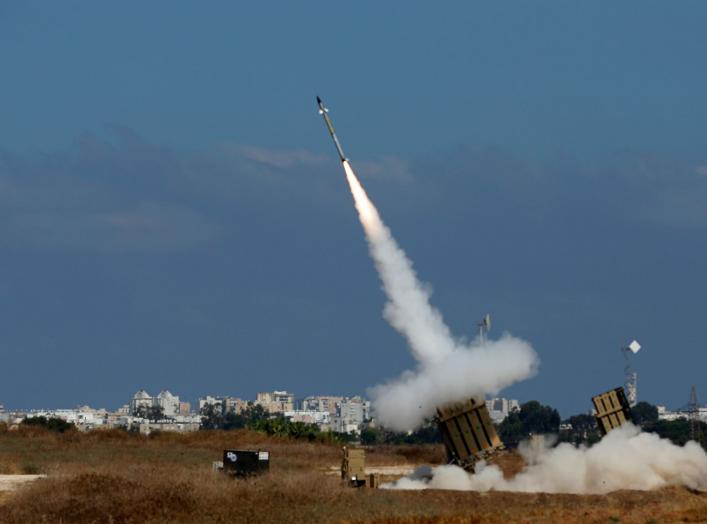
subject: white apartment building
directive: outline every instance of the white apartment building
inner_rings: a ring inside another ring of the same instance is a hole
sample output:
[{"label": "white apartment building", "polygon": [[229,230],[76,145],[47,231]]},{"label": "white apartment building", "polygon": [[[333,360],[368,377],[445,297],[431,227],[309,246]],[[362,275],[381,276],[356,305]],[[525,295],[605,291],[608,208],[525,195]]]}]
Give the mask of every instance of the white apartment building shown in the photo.
[{"label": "white apartment building", "polygon": [[158,395],[154,397],[144,390],[140,389],[133,397],[130,403],[130,414],[132,415],[142,408],[145,410],[155,407],[161,408],[165,417],[172,418],[180,414],[180,398],[167,390],[162,390]]},{"label": "white apartment building", "polygon": [[292,411],[284,412],[284,417],[293,422],[302,422],[310,424],[315,424],[321,427],[324,426],[328,426],[331,422],[331,414],[327,411],[301,410],[296,410]]},{"label": "white apartment building", "polygon": [[[657,407],[659,420],[665,420],[669,421],[676,420],[682,418],[689,419],[690,413],[686,411],[671,411],[667,410],[665,406],[659,405],[655,407]],[[700,421],[707,422],[707,407],[702,406],[698,408],[698,417]]]},{"label": "white apartment building", "polygon": [[87,406],[74,409],[34,410],[27,413],[24,418],[29,418],[44,417],[48,419],[53,418],[60,419],[77,426],[82,429],[89,429],[108,425],[108,412],[104,409],[93,409]]},{"label": "white apartment building", "polygon": [[519,403],[516,399],[496,398],[485,400],[491,419],[496,423],[499,423],[503,421],[509,413],[515,409],[519,409]]},{"label": "white apartment building", "polygon": [[334,417],[336,414],[338,404],[344,400],[344,396],[307,396],[302,402],[302,410],[309,411],[327,412]]},{"label": "white apartment building", "polygon": [[147,409],[151,408],[153,405],[153,397],[148,393],[142,389],[135,393],[130,403],[130,414],[137,412],[140,408]]},{"label": "white apartment building", "polygon": [[332,421],[331,427],[335,431],[345,433],[358,433],[364,422],[370,418],[370,402],[366,401],[358,396],[349,398],[345,398],[338,404],[336,416]]},{"label": "white apartment building", "polygon": [[219,412],[223,412],[224,397],[207,395],[199,398],[198,401],[199,412],[200,414],[205,406],[210,405],[215,406]]},{"label": "white apartment building", "polygon": [[154,400],[154,405],[161,408],[164,415],[171,418],[179,414],[180,412],[180,401],[179,397],[172,394],[167,390],[162,390]]}]

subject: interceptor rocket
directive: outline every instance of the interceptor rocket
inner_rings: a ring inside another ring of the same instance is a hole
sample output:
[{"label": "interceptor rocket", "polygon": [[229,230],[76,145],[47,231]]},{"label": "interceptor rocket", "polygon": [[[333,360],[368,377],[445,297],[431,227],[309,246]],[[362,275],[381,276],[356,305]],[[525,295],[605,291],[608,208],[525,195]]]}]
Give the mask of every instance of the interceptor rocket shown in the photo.
[{"label": "interceptor rocket", "polygon": [[316,98],[319,109],[319,113],[322,115],[328,130],[328,131],[332,138],[338,154],[342,163],[348,161],[344,153],[340,143],[334,130],[332,122],[328,114],[328,109],[324,105],[320,97],[318,95]]}]

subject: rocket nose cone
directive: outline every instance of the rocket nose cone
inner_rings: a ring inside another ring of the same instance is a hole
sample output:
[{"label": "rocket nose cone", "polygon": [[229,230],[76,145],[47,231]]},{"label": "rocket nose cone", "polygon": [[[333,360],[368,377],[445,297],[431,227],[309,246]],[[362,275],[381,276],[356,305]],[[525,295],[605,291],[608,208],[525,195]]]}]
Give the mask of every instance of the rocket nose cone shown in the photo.
[{"label": "rocket nose cone", "polygon": [[318,106],[319,104],[320,106],[322,102],[320,97],[318,95],[316,98]]}]

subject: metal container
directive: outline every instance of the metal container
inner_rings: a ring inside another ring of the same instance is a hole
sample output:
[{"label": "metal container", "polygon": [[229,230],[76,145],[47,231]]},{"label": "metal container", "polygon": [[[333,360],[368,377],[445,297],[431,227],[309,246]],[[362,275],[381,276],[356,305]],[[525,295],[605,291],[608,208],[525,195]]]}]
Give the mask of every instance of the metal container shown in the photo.
[{"label": "metal container", "polygon": [[262,474],[269,471],[269,452],[260,450],[256,451],[248,450],[242,450],[228,449],[223,451],[223,470],[225,473],[240,477],[245,477]]},{"label": "metal container", "polygon": [[446,449],[449,463],[457,464],[467,470],[473,471],[475,463],[479,460],[485,459],[505,448],[502,443],[491,420],[484,400],[472,398],[464,402],[451,404],[437,408],[437,414],[436,421]]},{"label": "metal container", "polygon": [[606,434],[613,429],[623,424],[628,421],[632,421],[632,415],[628,400],[622,387],[619,387],[591,398],[595,409],[595,417],[602,435]]}]

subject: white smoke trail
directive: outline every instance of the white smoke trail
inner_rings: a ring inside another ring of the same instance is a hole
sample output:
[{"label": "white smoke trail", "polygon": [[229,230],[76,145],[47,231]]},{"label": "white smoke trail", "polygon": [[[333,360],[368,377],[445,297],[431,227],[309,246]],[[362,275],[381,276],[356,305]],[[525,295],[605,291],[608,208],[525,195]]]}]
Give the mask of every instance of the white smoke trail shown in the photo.
[{"label": "white smoke trail", "polygon": [[429,304],[430,291],[418,281],[411,262],[397,244],[361,185],[348,162],[343,162],[347,178],[369,245],[369,249],[383,284],[384,290],[389,300],[384,309],[384,316],[407,340],[419,368],[406,372],[396,380],[374,387],[369,391],[377,418],[388,427],[399,430],[412,430],[433,414],[438,405],[488,393],[494,394],[509,385],[533,375],[539,361],[530,344],[506,334],[499,341],[466,345],[454,339],[438,310]]},{"label": "white smoke trail", "polygon": [[476,473],[470,474],[456,466],[442,466],[427,472],[426,478],[420,478],[422,473],[381,487],[389,489],[446,489],[484,491],[495,490],[504,491],[591,494],[602,494],[621,489],[649,490],[671,485],[683,485],[693,489],[707,490],[707,455],[700,445],[692,441],[681,447],[650,433],[643,433],[631,424],[626,424],[607,434],[600,442],[589,448],[563,443],[556,447],[535,449],[527,445],[519,447],[527,465],[521,472],[511,479],[505,479],[498,466],[479,463]]}]

